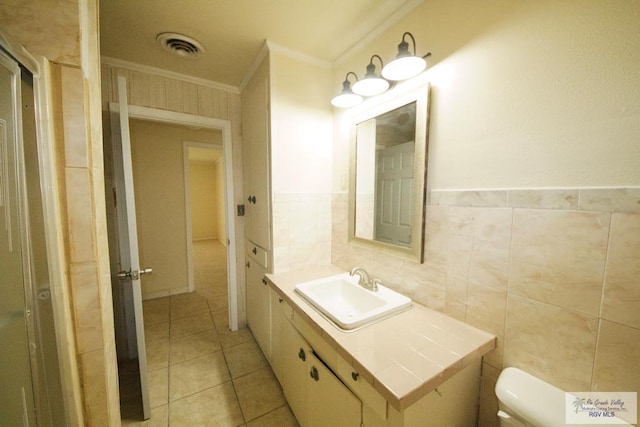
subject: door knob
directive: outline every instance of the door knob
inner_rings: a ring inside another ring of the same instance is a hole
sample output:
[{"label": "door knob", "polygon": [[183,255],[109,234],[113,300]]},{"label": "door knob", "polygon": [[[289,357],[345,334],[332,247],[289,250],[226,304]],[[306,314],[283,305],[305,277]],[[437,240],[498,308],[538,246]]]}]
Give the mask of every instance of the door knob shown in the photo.
[{"label": "door knob", "polygon": [[152,274],[153,271],[152,268],[148,268],[137,271],[139,270],[120,271],[118,274],[118,279],[123,281],[129,279],[134,280],[138,280],[140,275],[148,274]]}]

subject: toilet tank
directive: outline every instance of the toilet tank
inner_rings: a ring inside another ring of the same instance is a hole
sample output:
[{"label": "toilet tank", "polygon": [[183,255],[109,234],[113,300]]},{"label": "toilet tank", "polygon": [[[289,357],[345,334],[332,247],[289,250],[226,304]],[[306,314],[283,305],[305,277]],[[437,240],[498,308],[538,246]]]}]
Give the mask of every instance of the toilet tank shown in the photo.
[{"label": "toilet tank", "polygon": [[[504,369],[499,376],[496,386],[495,391],[499,401],[499,411],[498,415],[501,427],[554,427],[565,426],[565,391],[558,388],[528,373],[516,368],[509,367]],[[570,427],[579,427],[579,424],[571,424]]]}]

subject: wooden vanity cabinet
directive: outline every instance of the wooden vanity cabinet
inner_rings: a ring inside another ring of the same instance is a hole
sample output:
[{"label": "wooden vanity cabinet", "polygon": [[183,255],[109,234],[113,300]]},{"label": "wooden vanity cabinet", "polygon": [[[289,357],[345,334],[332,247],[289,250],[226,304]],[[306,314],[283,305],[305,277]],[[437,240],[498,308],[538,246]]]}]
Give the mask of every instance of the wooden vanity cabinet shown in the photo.
[{"label": "wooden vanity cabinet", "polygon": [[334,349],[322,335],[296,312],[275,290],[271,288],[271,365],[281,385],[285,396],[295,416],[302,427],[329,426],[362,427],[444,427],[477,425],[477,416],[481,358],[474,361],[432,391],[401,411],[397,410],[346,360]]},{"label": "wooden vanity cabinet", "polygon": [[270,308],[270,289],[265,278],[267,272],[266,268],[261,265],[253,257],[247,257],[246,268],[246,290],[247,322],[248,326],[264,354],[268,360],[270,356],[271,338],[271,332],[270,323],[271,319]]},{"label": "wooden vanity cabinet", "polygon": [[314,352],[312,347],[291,323],[293,312],[291,307],[273,290],[271,296],[271,339],[271,364],[276,376],[280,382],[286,399],[300,425],[304,427],[322,427],[329,426],[360,427],[362,419],[362,403],[337,377]]}]

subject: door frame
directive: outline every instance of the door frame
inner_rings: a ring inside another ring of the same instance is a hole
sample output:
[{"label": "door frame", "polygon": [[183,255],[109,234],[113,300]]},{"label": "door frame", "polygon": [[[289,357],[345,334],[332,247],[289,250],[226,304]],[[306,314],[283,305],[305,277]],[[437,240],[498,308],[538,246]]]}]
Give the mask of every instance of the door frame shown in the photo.
[{"label": "door frame", "polygon": [[[189,162],[189,148],[198,148],[222,150],[223,148],[221,144],[215,143],[210,144],[206,143],[190,141],[185,140],[183,143],[183,161],[184,169],[183,171],[185,187],[185,208],[186,228],[187,242],[193,242],[193,227],[191,215],[191,209],[190,178],[191,174]],[[195,286],[193,264],[193,244],[187,244],[187,258],[188,286],[189,292],[195,291]],[[224,151],[223,151],[222,162],[224,168]],[[226,213],[226,204],[227,200],[224,200]],[[227,247],[229,244],[229,240],[227,237]],[[227,224],[225,222],[225,228],[228,228]]]},{"label": "door frame", "polygon": [[196,115],[133,105],[128,105],[129,119],[138,119],[176,125],[189,126],[218,130],[222,131],[222,142],[225,183],[225,202],[226,224],[228,242],[227,251],[227,265],[229,321],[230,330],[238,330],[238,317],[237,248],[236,230],[235,226],[233,164],[232,137],[232,128],[231,121]]},{"label": "door frame", "polygon": [[44,56],[36,58],[13,38],[0,29],[0,47],[32,74],[35,108],[36,143],[39,160],[39,170],[46,251],[49,274],[51,297],[55,328],[55,337],[59,360],[59,369],[63,392],[61,398],[64,403],[66,421],[71,425],[80,425],[83,419],[83,408],[71,300],[68,284],[69,277],[67,272],[63,231],[62,207],[60,203],[60,187],[58,174],[58,161],[56,157],[54,140],[56,123],[51,105],[55,105],[52,89],[54,79],[51,74],[50,63]]}]

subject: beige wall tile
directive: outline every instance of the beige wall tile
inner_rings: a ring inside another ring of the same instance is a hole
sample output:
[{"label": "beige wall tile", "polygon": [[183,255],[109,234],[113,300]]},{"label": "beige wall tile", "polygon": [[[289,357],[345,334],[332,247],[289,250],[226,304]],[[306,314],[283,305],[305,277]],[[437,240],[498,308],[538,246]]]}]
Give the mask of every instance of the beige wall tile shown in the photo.
[{"label": "beige wall tile", "polygon": [[509,291],[544,302],[598,316],[602,290],[610,217],[609,213],[596,213],[515,209],[514,214],[511,265],[509,281]]},{"label": "beige wall tile", "polygon": [[513,212],[511,208],[490,208],[488,209],[474,209],[473,240],[473,247],[469,267],[468,278],[469,282],[502,290],[507,289]]},{"label": "beige wall tile", "polygon": [[580,210],[589,210],[611,212],[633,212],[640,213],[640,188],[606,188],[580,189]]},{"label": "beige wall tile", "polygon": [[507,206],[507,192],[499,190],[467,190],[463,191],[451,190],[435,190],[430,192],[430,203],[435,205],[450,206],[474,206],[478,207],[487,206],[491,207],[502,206]]},{"label": "beige wall tile", "polygon": [[592,389],[598,391],[615,391],[640,392],[640,335],[640,329],[633,328],[604,320],[602,320],[600,326],[593,380]]},{"label": "beige wall tile", "polygon": [[65,168],[66,184],[67,212],[69,225],[71,262],[87,262],[95,260],[93,230],[94,226],[92,204],[90,195],[91,191],[89,173],[87,169],[81,168]]},{"label": "beige wall tile", "polygon": [[87,144],[87,137],[85,124],[84,95],[84,84],[82,70],[75,68],[61,66],[62,105],[65,157],[65,166],[70,167],[88,167]]},{"label": "beige wall tile", "polygon": [[498,369],[502,368],[502,357],[504,342],[505,318],[507,295],[506,291],[502,291],[470,283],[468,287],[468,296],[465,322],[497,336],[497,345],[496,349],[484,356],[484,362],[489,364]]},{"label": "beige wall tile", "polygon": [[564,390],[589,390],[593,368],[597,329],[597,318],[511,294],[508,297],[504,346],[503,365],[518,367]]},{"label": "beige wall tile", "polygon": [[508,206],[516,208],[543,209],[578,210],[578,189],[534,189],[532,190],[508,190]]},{"label": "beige wall tile", "polygon": [[85,353],[80,355],[80,361],[82,372],[82,385],[84,392],[84,400],[85,410],[92,425],[101,426],[109,425],[109,417],[107,405],[107,393],[105,371],[105,361],[102,349]]},{"label": "beige wall tile", "polygon": [[613,213],[612,218],[611,229],[607,261],[602,309],[602,317],[606,319],[634,327],[640,329],[640,214],[633,214]]},{"label": "beige wall tile", "polygon": [[104,348],[103,347],[102,325],[100,317],[96,315],[100,310],[100,305],[98,293],[97,274],[96,264],[92,262],[80,264],[71,264],[71,285],[73,289],[74,300],[73,302],[76,319],[75,321],[78,347],[78,352],[83,353]]}]

